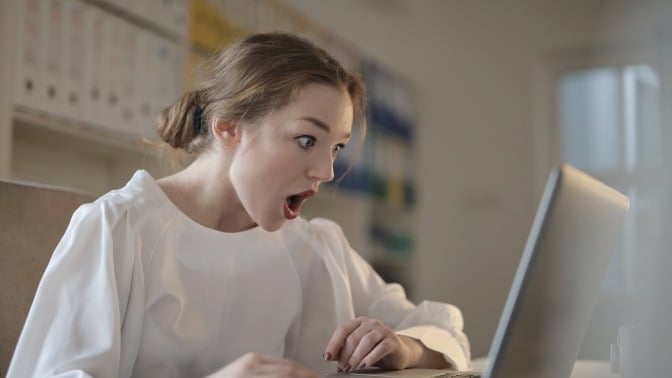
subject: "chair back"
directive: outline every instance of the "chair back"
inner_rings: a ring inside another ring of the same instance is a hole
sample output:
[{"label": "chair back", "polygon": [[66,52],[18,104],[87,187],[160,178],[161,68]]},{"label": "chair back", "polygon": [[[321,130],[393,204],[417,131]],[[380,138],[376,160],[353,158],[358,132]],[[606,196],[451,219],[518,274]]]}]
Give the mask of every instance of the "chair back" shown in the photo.
[{"label": "chair back", "polygon": [[5,376],[17,341],[33,299],[38,284],[53,251],[63,234],[73,213],[81,204],[93,201],[94,196],[61,187],[50,186],[25,182],[0,180],[0,376]]}]

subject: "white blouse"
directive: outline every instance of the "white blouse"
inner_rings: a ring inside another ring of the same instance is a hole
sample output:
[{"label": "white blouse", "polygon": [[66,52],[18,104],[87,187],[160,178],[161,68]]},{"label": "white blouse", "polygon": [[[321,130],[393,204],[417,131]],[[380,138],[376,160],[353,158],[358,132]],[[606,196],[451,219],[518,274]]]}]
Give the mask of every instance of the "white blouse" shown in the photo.
[{"label": "white blouse", "polygon": [[199,225],[181,212],[166,196],[153,178],[146,171],[138,171],[125,187],[110,192],[76,211],[67,230],[54,252],[38,288],[8,372],[8,377],[196,377],[211,374],[242,355],[251,351],[294,359],[321,373],[336,371],[335,362],[324,362],[322,355],[335,327],[360,315],[379,319],[402,334],[416,338],[461,369],[470,367],[469,344],[462,330],[463,320],[460,311],[452,305],[427,301],[415,306],[407,299],[401,285],[385,283],[349,245],[339,226],[323,218],[310,221],[300,218],[288,222],[277,232],[268,232],[258,227],[238,233],[224,233]]}]

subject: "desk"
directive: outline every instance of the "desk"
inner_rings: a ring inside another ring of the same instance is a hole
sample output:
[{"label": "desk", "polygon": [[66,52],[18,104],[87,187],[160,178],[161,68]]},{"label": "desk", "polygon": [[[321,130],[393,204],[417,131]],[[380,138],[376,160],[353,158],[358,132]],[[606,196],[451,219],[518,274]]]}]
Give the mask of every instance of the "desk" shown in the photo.
[{"label": "desk", "polygon": [[[621,378],[620,374],[610,373],[609,361],[590,360],[578,360],[575,364],[570,378]],[[488,358],[478,358],[473,360],[472,359],[473,369],[477,371],[483,371]]]}]

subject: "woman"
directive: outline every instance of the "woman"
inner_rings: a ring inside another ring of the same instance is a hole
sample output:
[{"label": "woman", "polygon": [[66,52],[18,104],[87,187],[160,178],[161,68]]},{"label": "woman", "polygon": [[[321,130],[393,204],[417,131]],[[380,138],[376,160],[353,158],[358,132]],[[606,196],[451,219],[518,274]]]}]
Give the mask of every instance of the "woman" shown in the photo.
[{"label": "woman", "polygon": [[336,370],[349,371],[371,365],[399,369],[413,366],[467,368],[469,363],[469,344],[462,330],[461,312],[451,305],[429,302],[416,306],[407,300],[401,286],[384,283],[371,267],[351,249],[339,226],[325,219],[308,221],[298,216],[303,203],[318,192],[321,183],[333,180],[333,161],[350,138],[354,121],[363,126],[365,99],[362,79],[346,70],[322,49],[289,33],[256,34],[236,43],[217,58],[211,79],[164,111],[159,121],[159,134],[169,146],[198,154],[194,162],[174,175],[157,180],[141,169],[127,184],[78,209],[45,271],[10,367],[9,376],[74,376],[229,377],[278,376],[303,377]]}]

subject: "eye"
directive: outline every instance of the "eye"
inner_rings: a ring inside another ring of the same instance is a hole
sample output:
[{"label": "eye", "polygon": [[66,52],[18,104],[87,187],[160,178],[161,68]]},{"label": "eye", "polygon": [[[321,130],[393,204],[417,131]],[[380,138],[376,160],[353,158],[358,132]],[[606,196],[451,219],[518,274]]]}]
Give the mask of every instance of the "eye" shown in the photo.
[{"label": "eye", "polygon": [[339,152],[346,146],[343,144],[338,144],[336,145],[335,145],[332,151],[332,152],[334,156],[338,156]]},{"label": "eye", "polygon": [[314,146],[316,141],[316,138],[312,136],[308,135],[304,135],[295,138],[297,141],[300,147],[304,149],[308,149]]}]

